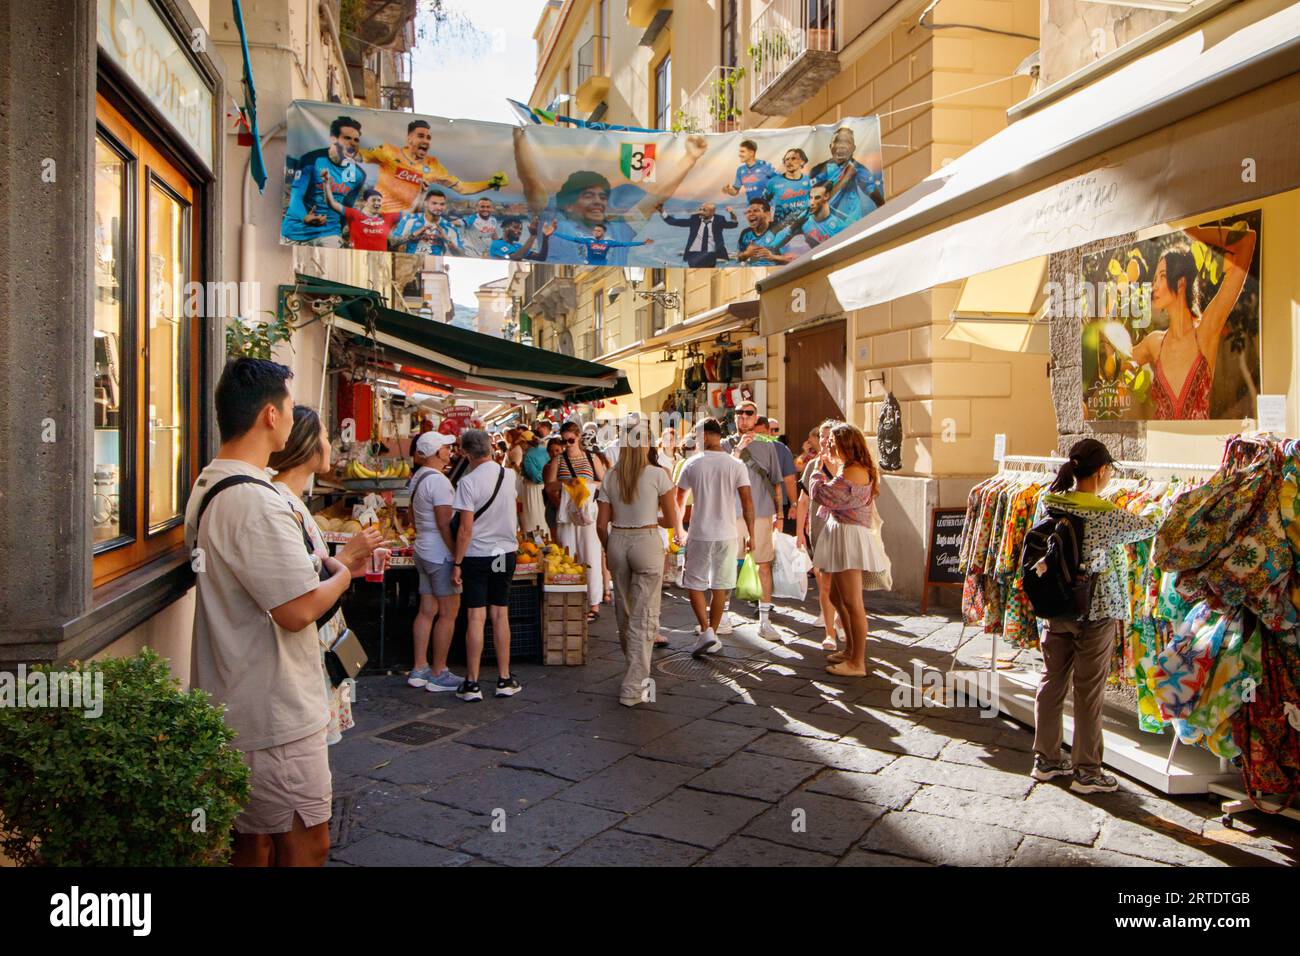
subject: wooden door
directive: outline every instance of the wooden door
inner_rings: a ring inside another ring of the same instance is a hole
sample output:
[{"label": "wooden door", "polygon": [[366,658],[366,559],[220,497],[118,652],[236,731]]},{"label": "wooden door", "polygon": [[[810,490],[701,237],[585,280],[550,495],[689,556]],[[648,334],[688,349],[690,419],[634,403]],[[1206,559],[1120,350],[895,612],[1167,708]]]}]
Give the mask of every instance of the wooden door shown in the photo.
[{"label": "wooden door", "polygon": [[784,428],[790,447],[797,453],[809,431],[827,418],[846,419],[845,379],[847,364],[846,326],[843,319],[805,330],[788,333],[785,342],[785,413]]}]

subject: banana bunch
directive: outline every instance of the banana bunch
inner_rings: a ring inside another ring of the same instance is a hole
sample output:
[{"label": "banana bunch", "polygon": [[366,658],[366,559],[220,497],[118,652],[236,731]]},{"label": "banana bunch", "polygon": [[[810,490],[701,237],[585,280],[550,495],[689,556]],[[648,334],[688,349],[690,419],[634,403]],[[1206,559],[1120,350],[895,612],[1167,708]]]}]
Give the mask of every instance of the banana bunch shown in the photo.
[{"label": "banana bunch", "polygon": [[377,470],[367,466],[358,459],[352,459],[345,468],[345,477],[349,479],[364,480],[369,480],[391,478],[408,478],[412,475],[409,463],[404,460],[396,460],[388,462],[381,468]]}]

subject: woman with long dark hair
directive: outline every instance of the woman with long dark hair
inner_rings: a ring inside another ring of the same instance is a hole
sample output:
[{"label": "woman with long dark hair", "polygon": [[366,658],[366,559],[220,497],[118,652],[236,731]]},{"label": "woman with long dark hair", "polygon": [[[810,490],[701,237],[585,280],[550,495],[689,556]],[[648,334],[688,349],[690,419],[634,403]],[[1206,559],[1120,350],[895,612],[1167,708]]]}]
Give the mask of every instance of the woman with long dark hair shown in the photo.
[{"label": "woman with long dark hair", "polygon": [[830,447],[824,461],[834,477],[816,469],[809,477],[809,495],[826,521],[815,547],[814,564],[830,575],[833,602],[845,629],[845,650],[828,656],[827,672],[841,676],[866,676],[865,651],[868,624],[863,599],[863,572],[884,570],[886,558],[878,536],[879,520],[875,505],[880,479],[878,468],[869,451],[863,433],[853,425],[840,422],[832,429]]},{"label": "woman with long dark hair", "polygon": [[1237,231],[1222,227],[1198,227],[1183,231],[1191,239],[1223,252],[1224,277],[1211,301],[1201,309],[1199,271],[1191,248],[1184,244],[1167,249],[1159,259],[1152,286],[1152,308],[1168,315],[1168,329],[1150,333],[1133,349],[1133,363],[1152,366],[1153,378],[1150,394],[1156,420],[1202,420],[1210,418],[1210,398],[1220,342],[1232,311],[1244,287],[1254,256],[1258,234],[1249,228]]},{"label": "woman with long dark hair", "polygon": [[[1102,706],[1104,689],[1120,622],[1129,619],[1128,562],[1123,546],[1151,537],[1156,529],[1152,520],[1133,514],[1100,497],[1113,474],[1113,458],[1104,443],[1088,438],[1075,443],[1047,493],[1040,498],[1034,525],[1052,516],[1069,515],[1083,522],[1081,571],[1096,575],[1088,611],[1084,619],[1061,617],[1048,619],[1046,634],[1041,643],[1044,667],[1035,698],[1034,778],[1041,781],[1060,776],[1072,776],[1071,790],[1082,794],[1117,790],[1117,779],[1103,772]],[[1062,718],[1065,695],[1073,687],[1073,761],[1062,757]]]},{"label": "woman with long dark hair", "polygon": [[[329,555],[328,547],[302,498],[314,476],[328,473],[331,466],[331,447],[328,435],[317,413],[309,407],[299,405],[294,407],[294,422],[284,449],[271,455],[268,464],[276,473],[273,484],[291,505],[313,544],[316,555],[323,558]],[[318,630],[322,651],[322,680],[329,717],[327,740],[331,745],[340,741],[342,732],[353,726],[350,691],[346,684],[334,687],[324,670],[324,653],[344,626],[341,612]],[[378,531],[372,530],[355,534],[337,555],[346,565],[353,561],[352,552],[367,557],[380,542]]]},{"label": "woman with long dark hair", "polygon": [[[829,457],[832,431],[840,422],[829,418],[809,434],[817,442],[818,452],[808,457],[801,475],[802,488],[797,505],[796,538],[799,547],[815,556],[817,543],[826,521],[812,502],[808,490],[813,473],[821,472],[827,479],[833,478]],[[834,601],[831,575],[817,564],[814,557],[813,569],[818,591],[820,614],[814,624],[824,629],[823,649],[832,653],[838,650],[838,633],[844,630],[844,622],[837,620],[838,614]]]}]

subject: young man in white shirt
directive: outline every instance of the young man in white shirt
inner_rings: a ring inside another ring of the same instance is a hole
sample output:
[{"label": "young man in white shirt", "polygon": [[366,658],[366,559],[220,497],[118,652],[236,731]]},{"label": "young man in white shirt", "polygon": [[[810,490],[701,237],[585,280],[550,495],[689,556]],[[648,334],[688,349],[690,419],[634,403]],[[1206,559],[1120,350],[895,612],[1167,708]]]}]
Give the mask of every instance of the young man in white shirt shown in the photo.
[{"label": "young man in white shirt", "polygon": [[290,504],[270,485],[267,467],[271,454],[284,448],[293,424],[293,402],[286,384],[290,369],[266,360],[243,358],[228,363],[215,390],[216,415],[223,445],[195,482],[186,510],[185,537],[196,572],[196,603],[193,635],[191,685],[208,692],[214,704],[224,706],[224,721],[236,734],[234,742],[251,771],[252,794],[235,823],[233,865],[321,866],[328,856],[332,790],[326,739],[328,719],[316,622],[334,606],[381,540],[377,530],[358,533],[336,556],[323,559],[328,574],[323,580]]},{"label": "young man in white shirt", "polygon": [[[742,462],[721,448],[722,429],[716,419],[708,418],[701,422],[698,430],[704,449],[685,463],[678,480],[678,505],[682,507],[688,492],[693,497],[693,506],[687,540],[683,586],[687,588],[700,629],[700,636],[691,651],[695,657],[722,649],[717,634],[728,599],[736,581],[737,559],[748,552],[748,541],[754,541],[754,509],[748,470]],[[734,503],[739,495],[744,525],[748,533],[746,544],[738,543]]]},{"label": "young man in white shirt", "polygon": [[467,429],[460,434],[460,446],[470,465],[456,487],[453,505],[461,523],[455,540],[453,582],[462,589],[462,602],[467,610],[466,653],[466,677],[455,693],[463,701],[482,701],[479,672],[487,614],[491,614],[499,676],[495,692],[497,697],[511,697],[523,689],[510,672],[510,631],[508,615],[508,596],[516,562],[518,516],[516,473],[493,461],[492,448],[487,433],[479,429]]},{"label": "young man in white shirt", "polygon": [[[448,669],[447,660],[460,602],[460,590],[452,581],[454,543],[451,532],[454,490],[445,473],[450,463],[450,453],[455,437],[429,430],[420,435],[414,443],[413,456],[417,469],[410,481],[410,514],[416,530],[414,557],[419,579],[420,606],[413,627],[413,668],[408,677],[408,685],[434,692],[455,692],[461,680]],[[427,663],[431,630],[433,639],[432,668]]]}]

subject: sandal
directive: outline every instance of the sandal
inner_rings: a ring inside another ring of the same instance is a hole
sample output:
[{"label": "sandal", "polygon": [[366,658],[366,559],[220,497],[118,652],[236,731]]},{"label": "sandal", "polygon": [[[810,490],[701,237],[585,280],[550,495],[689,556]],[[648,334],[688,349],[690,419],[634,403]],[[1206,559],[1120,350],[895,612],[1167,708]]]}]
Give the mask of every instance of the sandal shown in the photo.
[{"label": "sandal", "polygon": [[837,651],[827,655],[826,660],[829,664],[838,664],[844,661],[847,655],[844,651]]},{"label": "sandal", "polygon": [[822,649],[831,652],[837,652],[839,645],[836,636],[832,635],[827,635],[822,642]]},{"label": "sandal", "polygon": [[593,609],[588,611],[587,616],[587,623],[593,623],[599,621],[599,610]]},{"label": "sandal", "polygon": [[653,643],[653,648],[665,648],[669,647],[669,639],[659,634],[655,639]]},{"label": "sandal", "polygon": [[867,673],[864,668],[863,672],[854,669],[845,662],[840,662],[826,667],[825,670],[829,673],[836,676],[859,677],[866,677]]}]

